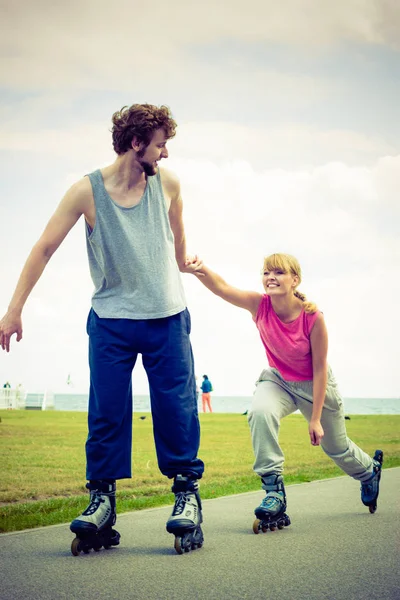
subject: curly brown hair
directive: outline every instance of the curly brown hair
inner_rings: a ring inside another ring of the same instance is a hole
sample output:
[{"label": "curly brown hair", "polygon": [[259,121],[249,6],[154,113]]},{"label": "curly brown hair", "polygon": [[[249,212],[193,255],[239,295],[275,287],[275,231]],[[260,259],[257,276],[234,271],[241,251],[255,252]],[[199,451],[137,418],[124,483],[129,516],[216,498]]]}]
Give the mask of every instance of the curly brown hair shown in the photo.
[{"label": "curly brown hair", "polygon": [[155,131],[160,128],[164,129],[167,140],[175,136],[177,124],[173,118],[169,108],[163,105],[159,107],[149,104],[135,104],[129,107],[125,106],[120,110],[114,113],[112,117],[113,128],[111,129],[113,145],[115,152],[120,155],[125,153],[133,147],[131,145],[133,137],[137,137],[139,142],[143,143],[148,146],[152,138]]}]

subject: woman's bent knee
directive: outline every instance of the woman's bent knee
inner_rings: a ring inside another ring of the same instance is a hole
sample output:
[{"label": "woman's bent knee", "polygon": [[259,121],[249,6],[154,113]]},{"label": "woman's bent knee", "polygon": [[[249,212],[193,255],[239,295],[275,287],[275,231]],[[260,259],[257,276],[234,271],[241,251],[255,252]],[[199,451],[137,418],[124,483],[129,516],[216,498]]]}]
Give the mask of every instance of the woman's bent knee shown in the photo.
[{"label": "woman's bent knee", "polygon": [[263,427],[267,427],[275,429],[279,426],[280,419],[278,415],[271,411],[266,408],[262,410],[258,409],[251,409],[248,414],[248,423],[252,429],[256,428],[259,426]]}]

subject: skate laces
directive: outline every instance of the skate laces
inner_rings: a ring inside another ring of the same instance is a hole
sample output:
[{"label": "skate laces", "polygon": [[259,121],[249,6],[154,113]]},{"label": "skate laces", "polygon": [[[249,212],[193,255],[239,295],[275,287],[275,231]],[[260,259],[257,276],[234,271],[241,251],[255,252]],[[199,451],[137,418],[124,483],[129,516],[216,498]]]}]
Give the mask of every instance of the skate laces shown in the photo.
[{"label": "skate laces", "polygon": [[90,503],[86,509],[83,513],[83,515],[87,515],[85,516],[91,515],[95,512],[96,512],[100,505],[100,504],[105,502],[105,499],[102,497],[101,492],[97,491],[93,491],[91,495],[91,499]]},{"label": "skate laces", "polygon": [[176,497],[173,515],[180,515],[183,511],[185,507],[186,503],[191,503],[190,500],[190,496],[194,494],[191,492],[186,491],[176,492]]}]

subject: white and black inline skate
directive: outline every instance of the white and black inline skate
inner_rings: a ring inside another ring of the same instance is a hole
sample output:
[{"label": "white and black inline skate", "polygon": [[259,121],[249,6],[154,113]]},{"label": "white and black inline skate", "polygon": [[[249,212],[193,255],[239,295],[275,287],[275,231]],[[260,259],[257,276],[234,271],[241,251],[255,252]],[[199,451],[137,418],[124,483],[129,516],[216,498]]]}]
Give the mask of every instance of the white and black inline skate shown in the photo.
[{"label": "white and black inline skate", "polygon": [[266,533],[269,528],[272,532],[277,529],[281,529],[285,526],[289,526],[291,522],[289,517],[286,513],[286,495],[282,475],[273,474],[268,476],[262,477],[262,488],[265,490],[266,494],[261,503],[255,510],[256,519],[253,524],[253,531],[256,535],[261,531]]},{"label": "white and black inline skate", "polygon": [[373,459],[373,473],[369,480],[361,483],[361,499],[364,505],[368,506],[370,513],[375,513],[377,509],[377,500],[379,493],[379,487],[382,469],[383,457],[383,452],[380,450],[376,450]]},{"label": "white and black inline skate", "polygon": [[74,556],[78,556],[81,552],[88,553],[92,549],[97,552],[103,547],[107,549],[113,546],[119,545],[120,535],[117,531],[112,528],[116,521],[116,483],[111,481],[97,480],[99,481],[91,481],[85,485],[90,493],[90,501],[88,506],[78,518],[72,521],[70,528],[76,536],[72,542],[71,547],[71,551]]},{"label": "white and black inline skate", "polygon": [[175,502],[172,513],[166,524],[167,531],[175,536],[174,548],[178,554],[182,554],[196,548],[200,548],[203,544],[204,539],[201,527],[202,520],[202,509],[198,481],[182,475],[177,475],[174,479],[174,483],[172,487],[172,491],[175,495]]}]

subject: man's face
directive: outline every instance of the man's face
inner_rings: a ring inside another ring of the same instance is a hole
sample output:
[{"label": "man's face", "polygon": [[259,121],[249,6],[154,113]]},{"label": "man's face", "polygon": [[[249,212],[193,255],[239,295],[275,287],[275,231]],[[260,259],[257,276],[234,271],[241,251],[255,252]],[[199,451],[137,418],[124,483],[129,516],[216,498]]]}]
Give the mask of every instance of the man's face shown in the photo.
[{"label": "man's face", "polygon": [[168,157],[168,152],[166,145],[168,140],[163,129],[157,129],[153,135],[153,137],[148,146],[140,149],[137,153],[137,159],[147,176],[153,176],[157,174],[158,170],[158,164],[161,159]]}]

